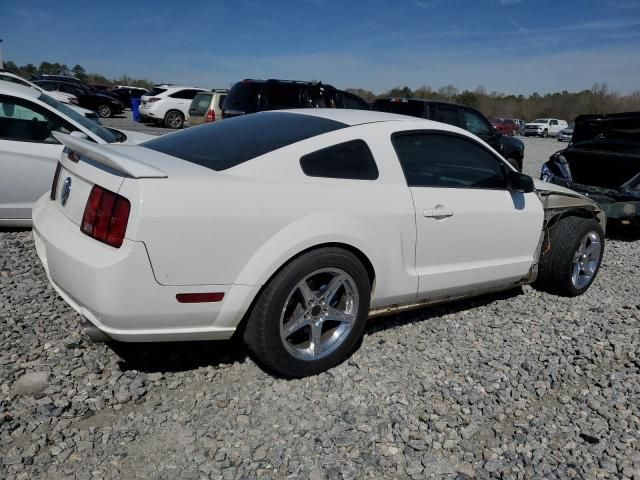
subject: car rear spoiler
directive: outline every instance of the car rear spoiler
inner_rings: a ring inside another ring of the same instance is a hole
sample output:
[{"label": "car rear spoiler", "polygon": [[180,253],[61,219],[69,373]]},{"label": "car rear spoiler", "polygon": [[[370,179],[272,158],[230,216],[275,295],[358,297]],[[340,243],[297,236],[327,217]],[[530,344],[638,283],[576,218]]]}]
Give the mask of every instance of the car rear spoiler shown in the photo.
[{"label": "car rear spoiler", "polygon": [[127,175],[134,178],[168,178],[167,174],[155,167],[140,161],[110,146],[93,143],[87,140],[70,135],[57,132],[52,132],[55,138],[71,150],[85,156],[91,160],[114,169]]}]

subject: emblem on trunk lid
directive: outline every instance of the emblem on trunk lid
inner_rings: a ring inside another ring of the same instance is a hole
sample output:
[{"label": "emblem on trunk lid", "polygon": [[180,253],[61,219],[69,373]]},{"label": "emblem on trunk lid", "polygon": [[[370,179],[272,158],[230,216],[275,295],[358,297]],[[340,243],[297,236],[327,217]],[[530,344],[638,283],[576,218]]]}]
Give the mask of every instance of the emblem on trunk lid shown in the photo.
[{"label": "emblem on trunk lid", "polygon": [[71,189],[71,177],[67,177],[64,181],[62,190],[61,195],[61,203],[64,207],[69,197]]}]

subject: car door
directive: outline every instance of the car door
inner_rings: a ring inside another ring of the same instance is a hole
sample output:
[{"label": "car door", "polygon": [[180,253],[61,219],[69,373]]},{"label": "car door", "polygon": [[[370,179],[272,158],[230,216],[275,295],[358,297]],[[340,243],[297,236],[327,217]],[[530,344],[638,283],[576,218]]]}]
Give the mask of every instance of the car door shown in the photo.
[{"label": "car door", "polygon": [[549,133],[555,135],[560,131],[559,124],[558,120],[554,119],[550,119],[552,120],[549,120]]},{"label": "car door", "polygon": [[167,111],[171,109],[176,109],[180,110],[183,114],[185,119],[188,119],[188,112],[191,102],[195,96],[202,90],[188,89],[184,89],[169,95],[170,103],[169,107]]},{"label": "car door", "polygon": [[0,219],[7,220],[30,219],[33,203],[43,194],[49,190],[57,161],[61,154],[63,147],[51,134],[52,130],[67,133],[77,129],[48,109],[27,100],[0,94],[0,173]]},{"label": "car door", "polygon": [[532,265],[542,230],[543,208],[536,194],[509,191],[507,187],[507,173],[509,169],[504,161],[476,140],[458,134],[439,131],[413,131],[394,134],[392,140],[413,198],[416,217],[416,269],[419,280],[418,295],[422,298],[443,298],[513,284],[527,275]]}]

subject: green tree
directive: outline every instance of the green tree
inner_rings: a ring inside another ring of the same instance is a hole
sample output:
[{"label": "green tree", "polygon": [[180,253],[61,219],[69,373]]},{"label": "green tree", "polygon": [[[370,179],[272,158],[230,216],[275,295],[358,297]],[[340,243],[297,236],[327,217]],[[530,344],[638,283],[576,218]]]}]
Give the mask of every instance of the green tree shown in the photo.
[{"label": "green tree", "polygon": [[82,81],[85,81],[87,77],[85,69],[81,65],[77,64],[71,69],[71,71],[76,78]]}]

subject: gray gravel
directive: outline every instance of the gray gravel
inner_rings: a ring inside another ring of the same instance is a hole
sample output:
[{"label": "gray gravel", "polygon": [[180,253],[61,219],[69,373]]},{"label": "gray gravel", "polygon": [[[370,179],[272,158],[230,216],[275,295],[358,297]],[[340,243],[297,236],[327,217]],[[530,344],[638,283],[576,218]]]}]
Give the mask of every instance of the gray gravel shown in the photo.
[{"label": "gray gravel", "polygon": [[640,480],[640,231],[619,227],[610,234],[600,275],[586,295],[575,299],[560,298],[528,288],[370,321],[363,344],[348,361],[328,372],[311,378],[287,381],[270,376],[257,367],[240,344],[233,342],[207,342],[183,344],[92,344],[81,332],[78,315],[54,293],[36,256],[30,231],[0,231],[0,479],[56,478],[245,479],[295,479],[419,478],[585,479],[608,478]]}]

